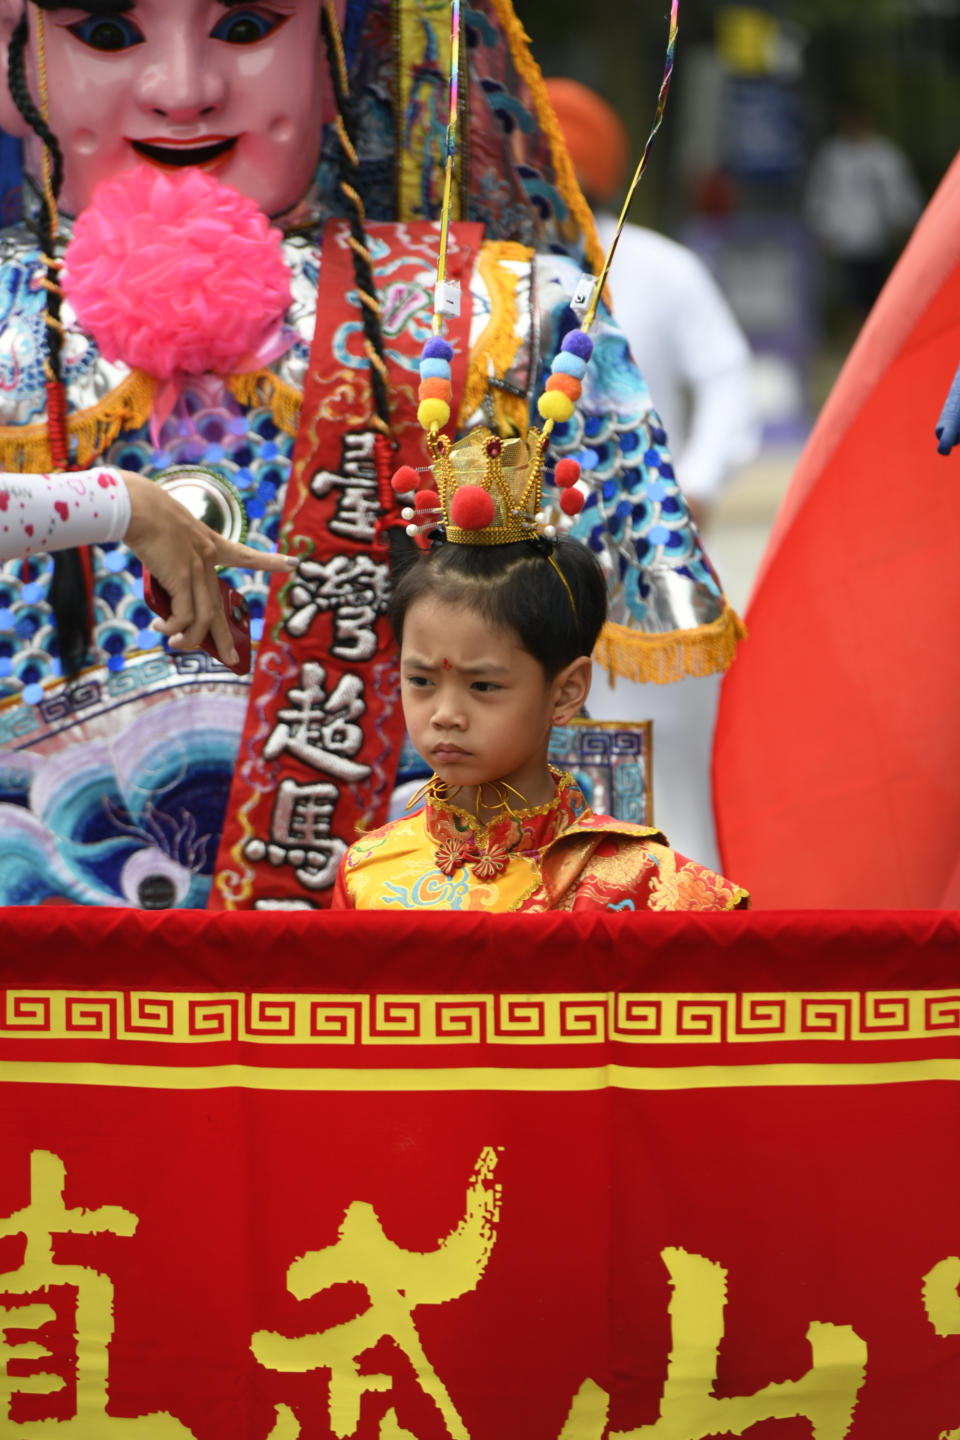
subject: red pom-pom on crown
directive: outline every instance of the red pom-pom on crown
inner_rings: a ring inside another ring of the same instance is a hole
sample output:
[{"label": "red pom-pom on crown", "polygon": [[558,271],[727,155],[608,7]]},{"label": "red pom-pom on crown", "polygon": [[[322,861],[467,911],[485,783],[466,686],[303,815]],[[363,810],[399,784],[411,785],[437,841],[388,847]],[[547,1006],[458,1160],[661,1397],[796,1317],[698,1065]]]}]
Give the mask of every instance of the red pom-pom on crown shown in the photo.
[{"label": "red pom-pom on crown", "polygon": [[581,466],[576,460],[567,457],[559,460],[555,468],[554,477],[556,485],[562,489],[567,489],[573,485],[579,480],[581,473]]},{"label": "red pom-pom on crown", "polygon": [[563,490],[559,498],[560,508],[570,517],[578,515],[584,507],[585,497],[580,490],[573,488],[568,488]]},{"label": "red pom-pom on crown", "polygon": [[391,481],[391,487],[395,494],[404,495],[417,490],[421,483],[419,473],[411,466],[402,464],[393,475]]},{"label": "red pom-pom on crown", "polygon": [[439,495],[435,489],[423,489],[416,491],[413,504],[417,515],[427,513],[432,514],[441,510]]},{"label": "red pom-pom on crown", "polygon": [[496,513],[494,500],[490,493],[478,485],[464,485],[459,488],[454,495],[450,505],[450,520],[455,527],[468,531],[479,530],[491,525]]}]

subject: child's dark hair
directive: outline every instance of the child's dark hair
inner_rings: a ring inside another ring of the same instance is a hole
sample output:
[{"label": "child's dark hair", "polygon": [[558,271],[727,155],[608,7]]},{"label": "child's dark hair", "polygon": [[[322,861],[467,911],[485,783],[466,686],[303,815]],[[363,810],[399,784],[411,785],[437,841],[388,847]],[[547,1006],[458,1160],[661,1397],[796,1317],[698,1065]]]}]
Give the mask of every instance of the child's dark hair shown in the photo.
[{"label": "child's dark hair", "polygon": [[580,656],[590,656],[606,618],[607,594],[603,573],[594,555],[580,542],[561,536],[554,546],[548,540],[493,546],[473,546],[446,542],[408,566],[399,578],[390,601],[389,616],[397,641],[401,643],[406,612],[416,600],[429,595],[453,606],[461,605],[483,616],[495,627],[514,630],[525,649],[539,661],[549,680]]}]

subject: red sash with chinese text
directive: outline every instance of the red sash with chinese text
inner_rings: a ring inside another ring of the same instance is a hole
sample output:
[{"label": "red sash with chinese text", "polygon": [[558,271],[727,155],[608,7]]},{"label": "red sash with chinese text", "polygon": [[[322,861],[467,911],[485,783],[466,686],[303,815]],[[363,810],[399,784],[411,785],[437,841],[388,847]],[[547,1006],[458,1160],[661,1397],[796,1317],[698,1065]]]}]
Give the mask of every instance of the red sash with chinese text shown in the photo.
[{"label": "red sash with chinese text", "polygon": [[[404,732],[395,644],[385,612],[390,586],[387,528],[402,523],[388,480],[399,463],[424,466],[427,455],[416,416],[419,356],[431,327],[440,230],[432,222],[368,224],[390,380],[392,449],[371,426],[372,400],[347,222],[335,219],[325,226],[315,332],[280,534],[280,545],[301,558],[294,577],[272,576],[246,722],[226,813],[209,909],[297,908],[328,905],[339,862],[358,833],[385,822]],[[450,277],[459,280],[465,299],[462,316],[447,322],[453,347],[454,415],[465,379],[471,316],[468,284],[482,238],[482,225],[463,221],[451,227],[447,266]]]}]

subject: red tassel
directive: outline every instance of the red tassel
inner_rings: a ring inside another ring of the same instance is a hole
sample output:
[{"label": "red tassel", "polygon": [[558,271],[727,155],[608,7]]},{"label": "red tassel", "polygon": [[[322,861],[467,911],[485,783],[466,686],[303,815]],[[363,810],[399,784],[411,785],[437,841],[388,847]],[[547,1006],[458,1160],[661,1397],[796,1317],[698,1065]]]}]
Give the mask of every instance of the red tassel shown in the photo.
[{"label": "red tassel", "polygon": [[50,379],[46,386],[49,442],[54,469],[62,471],[69,469],[69,445],[66,420],[66,397],[65,388],[62,381]]}]

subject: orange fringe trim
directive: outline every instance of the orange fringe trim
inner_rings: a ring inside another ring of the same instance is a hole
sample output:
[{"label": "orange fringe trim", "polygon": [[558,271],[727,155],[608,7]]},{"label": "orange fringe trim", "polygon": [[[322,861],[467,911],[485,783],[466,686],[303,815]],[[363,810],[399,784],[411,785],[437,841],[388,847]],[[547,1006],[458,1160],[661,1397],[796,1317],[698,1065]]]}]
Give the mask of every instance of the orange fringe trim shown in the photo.
[{"label": "orange fringe trim", "polygon": [[[596,276],[600,274],[605,257],[599,241],[593,216],[580,187],[558,123],[546,90],[541,69],[532,56],[529,38],[513,9],[512,0],[493,0],[493,7],[506,34],[513,63],[518,73],[530,90],[534,103],[540,127],[547,139],[561,194],[579,225],[583,234],[586,258]],[[605,291],[604,299],[609,303],[609,298]]]},{"label": "orange fringe trim", "polygon": [[285,433],[296,437],[302,408],[302,393],[282,380],[271,371],[264,369],[258,371],[224,377],[228,389],[239,402],[249,407],[262,406],[269,409],[275,423]]},{"label": "orange fringe trim", "polygon": [[[86,410],[72,413],[67,417],[67,428],[76,467],[87,470],[126,429],[140,429],[150,417],[157,382],[142,371],[134,370],[114,391],[98,404]],[[28,425],[0,427],[0,471],[25,473],[43,473],[54,468],[46,422]]]},{"label": "orange fringe trim", "polygon": [[643,632],[610,622],[605,625],[594,651],[594,659],[609,672],[612,681],[617,675],[636,682],[665,684],[689,677],[698,677],[725,672],[734,660],[738,644],[747,637],[746,627],[728,602],[716,621],[690,629],[673,631],[660,634]]}]

